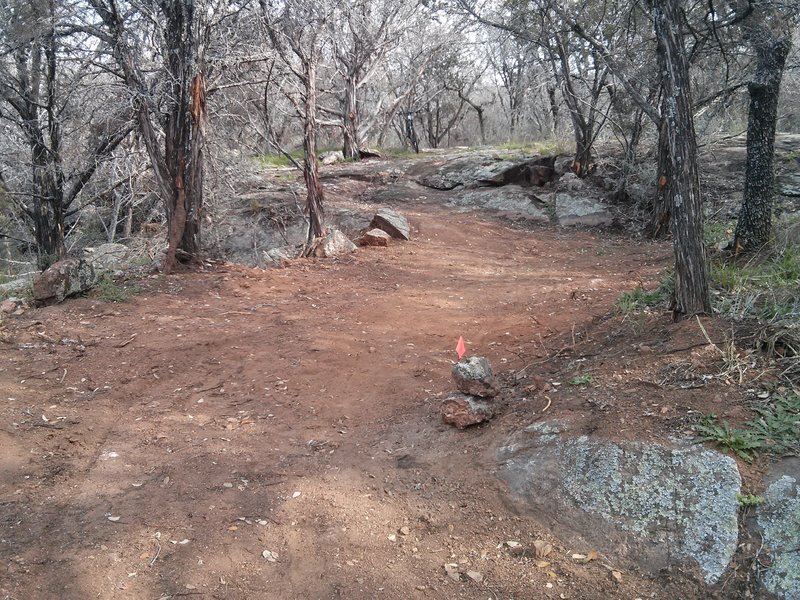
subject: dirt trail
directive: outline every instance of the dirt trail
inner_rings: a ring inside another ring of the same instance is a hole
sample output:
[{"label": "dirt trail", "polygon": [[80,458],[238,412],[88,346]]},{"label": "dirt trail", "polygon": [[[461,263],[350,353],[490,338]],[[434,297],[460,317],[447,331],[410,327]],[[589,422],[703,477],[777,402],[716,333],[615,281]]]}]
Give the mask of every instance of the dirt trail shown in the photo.
[{"label": "dirt trail", "polygon": [[[469,352],[486,355],[501,375],[548,356],[568,337],[586,330],[594,318],[607,312],[621,292],[649,279],[668,261],[669,248],[582,231],[516,229],[477,214],[452,214],[429,202],[401,206],[414,228],[414,240],[385,249],[365,249],[343,260],[294,261],[289,267],[267,272],[220,264],[205,272],[146,279],[129,303],[111,304],[87,297],[15,317],[0,348],[0,516],[0,599],[302,598],[687,598],[703,596],[685,581],[673,585],[628,572],[618,584],[600,562],[580,565],[569,556],[590,549],[568,547],[529,517],[514,514],[493,474],[495,445],[526,415],[514,410],[485,426],[461,432],[443,426],[437,413],[441,395],[451,390],[450,370],[458,335],[466,337]],[[556,547],[544,569],[497,546],[508,539],[528,543],[543,537]],[[442,567],[447,562],[482,573],[482,582],[449,580]]]}]

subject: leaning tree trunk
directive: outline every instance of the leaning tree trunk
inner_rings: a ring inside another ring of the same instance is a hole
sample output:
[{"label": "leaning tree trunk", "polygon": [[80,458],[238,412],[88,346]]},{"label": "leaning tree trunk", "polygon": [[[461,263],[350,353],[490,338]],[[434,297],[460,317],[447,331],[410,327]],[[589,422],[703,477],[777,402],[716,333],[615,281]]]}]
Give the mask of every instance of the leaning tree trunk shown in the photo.
[{"label": "leaning tree trunk", "polygon": [[698,175],[696,138],[694,129],[688,64],[681,30],[682,14],[681,0],[651,0],[655,34],[658,40],[658,50],[662,55],[665,68],[662,72],[666,111],[666,127],[670,158],[670,169],[673,179],[668,184],[670,194],[671,226],[675,256],[675,285],[673,308],[675,315],[691,315],[710,312],[710,302],[707,259],[703,239],[703,217]]},{"label": "leaning tree trunk", "polygon": [[758,250],[768,243],[771,231],[772,209],[774,194],[774,180],[773,159],[780,83],[791,42],[789,37],[775,38],[771,32],[761,28],[754,35],[757,64],[755,76],[748,86],[750,98],[747,134],[747,156],[744,195],[735,233],[733,246],[736,253]]},{"label": "leaning tree trunk", "polygon": [[357,161],[361,159],[360,152],[360,142],[358,138],[358,124],[357,90],[356,85],[359,73],[352,73],[346,78],[345,85],[342,116],[343,140],[343,153],[345,160]]},{"label": "leaning tree trunk", "polygon": [[317,93],[316,80],[316,66],[313,57],[304,61],[304,81],[305,87],[304,110],[304,136],[303,140],[304,152],[304,179],[307,187],[306,210],[309,220],[309,225],[306,244],[306,253],[312,252],[314,239],[325,236],[323,203],[324,199],[323,190],[320,181],[316,142],[316,97]]}]

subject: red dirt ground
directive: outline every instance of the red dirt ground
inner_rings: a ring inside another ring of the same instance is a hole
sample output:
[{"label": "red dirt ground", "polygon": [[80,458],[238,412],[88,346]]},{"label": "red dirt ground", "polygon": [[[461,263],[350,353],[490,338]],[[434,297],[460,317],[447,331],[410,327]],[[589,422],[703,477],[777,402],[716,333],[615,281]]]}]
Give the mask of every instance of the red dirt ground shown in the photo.
[{"label": "red dirt ground", "polygon": [[[660,439],[685,431],[690,409],[730,411],[739,395],[722,380],[699,387],[677,385],[669,364],[689,365],[693,373],[714,360],[695,323],[672,325],[669,316],[606,318],[621,291],[655,283],[672,256],[669,245],[638,242],[595,232],[516,228],[478,214],[453,214],[427,201],[402,206],[414,229],[413,241],[363,250],[342,260],[296,261],[283,269],[263,271],[219,263],[202,272],[146,278],[128,302],[113,305],[90,296],[8,319],[0,349],[0,599],[315,598],[419,598],[701,598],[709,595],[690,573],[672,572],[654,577],[615,565],[613,555],[583,565],[571,556],[593,548],[571,545],[517,509],[494,476],[496,448],[514,427],[544,416],[579,415],[596,435]],[[459,334],[467,340],[468,353],[486,355],[505,384],[501,415],[488,424],[462,431],[443,426],[438,411],[441,396],[455,388],[449,375]],[[541,538],[555,547],[544,563],[511,553],[501,544],[512,539],[528,546]],[[445,563],[481,573],[482,580],[448,578]],[[591,373],[591,386],[569,386],[567,381],[577,373]]]}]

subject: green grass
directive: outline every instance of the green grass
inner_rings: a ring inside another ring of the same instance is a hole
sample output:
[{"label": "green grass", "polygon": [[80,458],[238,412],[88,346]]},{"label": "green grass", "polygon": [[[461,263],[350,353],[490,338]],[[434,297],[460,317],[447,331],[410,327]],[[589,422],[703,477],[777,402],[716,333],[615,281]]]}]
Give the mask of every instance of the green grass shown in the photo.
[{"label": "green grass", "polygon": [[727,242],[733,239],[736,224],[734,220],[727,222],[706,222],[704,226],[704,240],[707,246],[714,247],[723,242]]},{"label": "green grass", "polygon": [[734,453],[747,463],[752,463],[756,456],[758,450],[762,448],[762,443],[750,432],[732,428],[727,421],[718,422],[715,415],[704,415],[694,426],[695,431],[698,435],[698,442],[710,441]]},{"label": "green grass", "polygon": [[568,381],[569,384],[575,386],[589,386],[592,382],[592,377],[587,374],[582,374],[574,377]]},{"label": "green grass", "polygon": [[515,151],[519,151],[532,154],[539,154],[547,156],[552,155],[569,155],[574,153],[574,143],[563,139],[549,139],[539,141],[526,143],[512,142],[494,145],[493,147],[502,150]]},{"label": "green grass", "polygon": [[736,499],[739,505],[743,508],[749,508],[756,507],[764,503],[764,498],[753,494],[737,494]]},{"label": "green grass", "polygon": [[139,286],[124,286],[117,283],[112,276],[108,274],[104,274],[100,278],[94,289],[97,296],[101,301],[116,303],[126,302],[130,297],[140,291]]},{"label": "green grass", "polygon": [[759,453],[767,453],[777,456],[800,454],[800,394],[792,393],[773,398],[768,402],[754,409],[757,415],[755,419],[747,421],[741,429],[732,428],[727,421],[719,422],[715,415],[703,415],[694,426],[699,441],[711,441],[734,453],[746,462],[751,463]]},{"label": "green grass", "polygon": [[627,292],[623,292],[619,297],[615,306],[615,313],[621,315],[626,315],[641,311],[650,308],[667,305],[671,298],[674,282],[672,275],[669,274],[664,277],[659,285],[655,290],[647,291],[641,286]]},{"label": "green grass", "polygon": [[[262,166],[269,167],[292,167],[294,166],[287,156],[281,154],[272,154],[268,155],[260,155],[255,158]],[[290,151],[289,153],[294,159],[301,163],[303,158],[303,149]]]},{"label": "green grass", "polygon": [[760,262],[741,265],[729,262],[716,262],[712,264],[711,273],[712,287],[719,291],[715,299],[715,310],[721,314],[734,317],[755,317],[767,321],[788,316],[800,314],[800,299],[797,292],[800,287],[800,247],[790,246],[774,256]]}]

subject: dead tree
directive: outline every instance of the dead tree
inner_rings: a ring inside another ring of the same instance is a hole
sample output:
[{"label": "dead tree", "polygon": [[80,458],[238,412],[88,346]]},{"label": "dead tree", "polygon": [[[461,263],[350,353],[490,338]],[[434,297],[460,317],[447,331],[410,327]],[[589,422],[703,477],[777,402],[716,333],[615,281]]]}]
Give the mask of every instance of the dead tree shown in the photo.
[{"label": "dead tree", "polygon": [[[201,57],[200,17],[205,17],[205,5],[198,10],[194,0],[149,0],[145,12],[150,22],[144,25],[154,28],[154,36],[159,39],[164,60],[162,71],[166,93],[156,98],[144,74],[141,61],[125,19],[128,14],[122,11],[116,0],[88,0],[102,21],[103,27],[93,29],[93,33],[108,44],[118,64],[120,73],[131,95],[139,131],[148,153],[159,190],[165,204],[168,226],[168,245],[163,266],[166,273],[175,270],[179,258],[186,263],[200,261],[203,194],[205,95],[205,79]],[[163,150],[159,138],[159,129],[163,134]]]},{"label": "dead tree", "polygon": [[[79,80],[87,74],[81,71],[95,62],[88,57],[74,68],[76,51],[72,49],[68,62],[65,38],[69,35],[84,38],[65,17],[60,17],[53,2],[20,2],[11,12],[6,31],[2,32],[3,55],[10,55],[13,59],[0,61],[0,117],[14,126],[27,146],[29,158],[18,166],[29,173],[29,184],[13,191],[19,207],[31,222],[40,269],[44,269],[65,256],[65,219],[79,210],[76,201],[101,164],[130,132],[129,111],[124,109],[115,114],[105,114],[105,125],[92,132],[91,127],[69,120],[74,114],[74,106],[78,101]],[[75,148],[82,145],[80,164],[70,164]],[[75,38],[68,45],[73,46]]]},{"label": "dead tree", "polygon": [[315,240],[326,235],[324,220],[324,194],[319,175],[319,161],[317,155],[317,97],[318,93],[317,70],[321,60],[322,51],[325,40],[322,34],[331,14],[331,9],[322,2],[306,2],[302,0],[288,0],[280,3],[269,0],[260,0],[261,16],[267,34],[276,53],[301,90],[298,95],[290,89],[284,90],[302,123],[304,156],[303,171],[307,191],[305,208],[309,224],[304,254],[312,253]]}]

